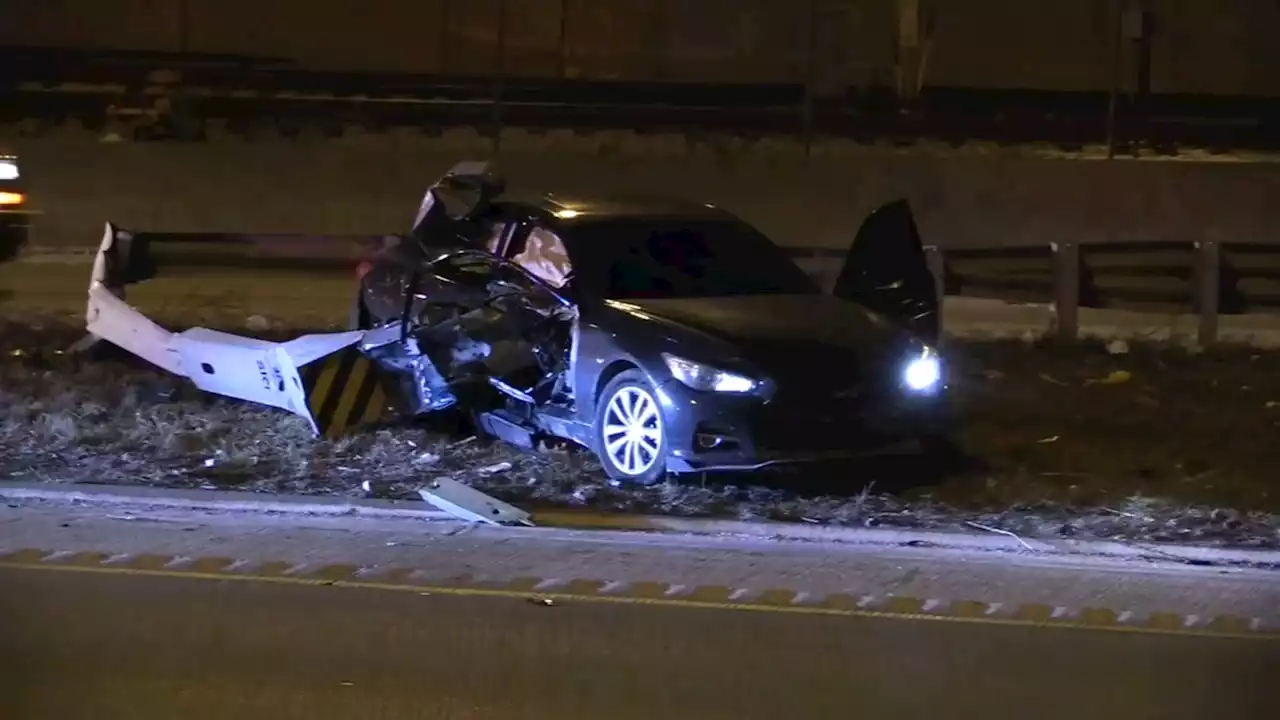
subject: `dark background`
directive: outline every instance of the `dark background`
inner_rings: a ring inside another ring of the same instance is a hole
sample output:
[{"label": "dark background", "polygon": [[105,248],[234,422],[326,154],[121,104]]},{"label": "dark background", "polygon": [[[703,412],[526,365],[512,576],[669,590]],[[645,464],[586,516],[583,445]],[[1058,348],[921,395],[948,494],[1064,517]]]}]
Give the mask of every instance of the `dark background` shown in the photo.
[{"label": "dark background", "polygon": [[[0,0],[0,43],[283,57],[313,69],[484,75],[499,69],[511,76],[757,83],[813,79],[815,85],[833,88],[897,85],[901,11],[910,0],[363,0]],[[1108,91],[1115,76],[1121,88],[1147,82],[1147,92],[1280,97],[1280,1],[1266,0],[918,0],[922,28],[932,16],[934,30],[927,44],[925,86],[1064,91]],[[1116,43],[1116,5],[1132,5],[1131,12],[1145,12],[1145,43],[1129,38]],[[506,58],[499,62],[499,38]]]}]

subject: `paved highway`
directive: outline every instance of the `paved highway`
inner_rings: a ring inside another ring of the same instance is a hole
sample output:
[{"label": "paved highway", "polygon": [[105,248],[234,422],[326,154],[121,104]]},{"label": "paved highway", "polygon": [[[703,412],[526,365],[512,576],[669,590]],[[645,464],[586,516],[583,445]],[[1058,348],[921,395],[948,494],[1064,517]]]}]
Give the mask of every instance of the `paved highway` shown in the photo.
[{"label": "paved highway", "polygon": [[[0,716],[6,720],[269,718],[492,718],[496,719],[763,718],[1146,718],[1280,718],[1280,635],[1205,624],[1228,613],[1275,628],[1279,584],[1274,573],[1097,560],[1057,561],[1015,555],[950,553],[922,548],[878,549],[709,538],[473,529],[406,521],[192,512],[171,508],[69,506],[12,500],[0,509]],[[1020,622],[1037,602],[1059,605],[1075,624]],[[923,613],[884,610],[919,597]]]},{"label": "paved highway", "polygon": [[474,597],[254,581],[211,580],[58,570],[0,569],[0,606],[7,628],[1,645],[9,666],[0,680],[0,695],[12,720],[134,720],[412,718],[575,719],[744,718],[1137,718],[1280,718],[1280,696],[1274,684],[1280,664],[1280,642],[1152,635],[1131,632],[1020,627],[991,624],[764,612],[588,601],[545,605],[520,596]]}]

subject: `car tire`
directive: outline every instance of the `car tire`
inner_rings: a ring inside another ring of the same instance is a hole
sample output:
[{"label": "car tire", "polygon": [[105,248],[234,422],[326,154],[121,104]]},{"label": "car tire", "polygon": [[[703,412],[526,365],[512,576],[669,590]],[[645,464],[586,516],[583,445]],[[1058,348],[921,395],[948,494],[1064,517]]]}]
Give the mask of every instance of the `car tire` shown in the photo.
[{"label": "car tire", "polygon": [[[596,454],[610,479],[622,483],[643,486],[652,486],[664,480],[667,474],[666,458],[668,447],[664,420],[655,390],[640,370],[628,370],[619,374],[608,383],[597,399],[593,432]],[[629,437],[625,426],[630,426],[636,434]],[[633,420],[636,412],[641,416]]]}]

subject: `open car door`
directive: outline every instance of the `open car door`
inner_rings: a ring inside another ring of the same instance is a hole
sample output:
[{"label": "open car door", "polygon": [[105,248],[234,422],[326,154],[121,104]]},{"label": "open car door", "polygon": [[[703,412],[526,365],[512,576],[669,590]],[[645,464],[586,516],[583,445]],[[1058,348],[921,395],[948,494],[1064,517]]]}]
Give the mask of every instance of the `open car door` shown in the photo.
[{"label": "open car door", "polygon": [[835,296],[860,304],[893,320],[927,343],[937,344],[941,333],[936,286],[908,200],[902,199],[884,205],[872,212],[862,224],[840,270],[833,291]]}]

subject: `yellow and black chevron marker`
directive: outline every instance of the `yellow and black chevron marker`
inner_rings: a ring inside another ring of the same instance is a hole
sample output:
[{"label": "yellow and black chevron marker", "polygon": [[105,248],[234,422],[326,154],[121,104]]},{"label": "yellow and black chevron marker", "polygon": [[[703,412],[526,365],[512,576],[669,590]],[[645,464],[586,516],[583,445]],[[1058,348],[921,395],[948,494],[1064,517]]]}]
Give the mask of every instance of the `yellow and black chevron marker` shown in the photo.
[{"label": "yellow and black chevron marker", "polygon": [[379,421],[387,416],[390,411],[383,375],[375,364],[363,355],[356,346],[350,346],[321,360],[303,367],[300,372],[306,395],[308,408],[315,420],[318,431],[324,438],[333,439],[345,434],[351,428]]}]

